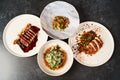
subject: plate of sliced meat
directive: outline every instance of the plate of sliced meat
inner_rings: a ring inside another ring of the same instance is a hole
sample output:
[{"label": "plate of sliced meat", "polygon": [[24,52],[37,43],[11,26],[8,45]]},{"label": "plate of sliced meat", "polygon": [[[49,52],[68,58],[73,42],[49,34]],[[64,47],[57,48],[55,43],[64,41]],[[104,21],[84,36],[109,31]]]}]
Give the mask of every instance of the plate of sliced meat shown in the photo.
[{"label": "plate of sliced meat", "polygon": [[87,66],[92,67],[100,66],[101,65],[107,62],[111,57],[113,53],[114,49],[114,41],[112,36],[110,32],[106,27],[99,23],[91,21],[88,21],[84,22],[80,24],[78,29],[69,39],[69,44],[71,47],[74,54],[74,58],[80,63]]},{"label": "plate of sliced meat", "polygon": [[20,15],[14,18],[10,21],[9,22],[6,26],[3,33],[3,41],[5,46],[9,52],[16,56],[21,57],[29,57],[34,55],[38,53],[39,51],[39,50],[43,44],[47,42],[48,35],[42,30],[40,22],[40,18],[36,16],[29,14],[23,14],[21,15]]}]

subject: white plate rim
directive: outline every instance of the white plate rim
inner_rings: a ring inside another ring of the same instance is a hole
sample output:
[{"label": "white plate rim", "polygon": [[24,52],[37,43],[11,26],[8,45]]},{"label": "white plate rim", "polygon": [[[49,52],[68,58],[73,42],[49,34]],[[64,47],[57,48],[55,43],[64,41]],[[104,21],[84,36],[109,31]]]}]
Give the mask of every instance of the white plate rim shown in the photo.
[{"label": "white plate rim", "polygon": [[[7,24],[4,29],[3,34],[3,43],[5,47],[8,51],[9,52],[13,55],[19,57],[30,57],[36,55],[38,52],[35,53],[30,55],[21,55],[17,54],[11,50],[8,46],[6,42],[6,32],[9,26],[13,21],[14,23],[14,19],[15,20],[22,16],[32,16],[37,18],[40,19],[40,18],[34,15],[30,14],[23,14],[19,15],[15,17],[12,18]],[[43,28],[40,28],[42,31],[43,32],[46,34],[46,41],[47,43],[48,35],[41,29]],[[41,23],[40,24],[41,26]],[[25,52],[25,54],[26,54],[26,53]]]},{"label": "white plate rim", "polygon": [[[43,14],[43,10],[49,5],[53,3],[60,2],[61,3],[62,2],[62,3],[65,3],[68,4],[73,7],[76,11],[79,18],[79,21],[78,22],[80,23],[80,17],[78,12],[75,6],[70,3],[69,3],[65,1],[54,1],[48,4],[43,9],[40,15],[41,18],[41,14]],[[49,37],[53,38],[53,39],[59,39],[60,40],[68,39],[70,36],[65,38],[59,38],[55,36],[55,37],[52,36],[53,34],[50,33],[48,32],[49,33],[48,35],[49,35]],[[47,33],[47,31],[42,27],[43,29]],[[42,23],[41,26],[42,26]],[[56,37],[56,38],[55,37]]]},{"label": "white plate rim", "polygon": [[[73,64],[74,58],[73,58],[72,59],[72,60],[71,64],[70,64],[68,69],[64,72],[59,74],[55,74],[55,75],[51,73],[47,73],[42,67],[40,64],[40,60],[39,59],[40,55],[40,51],[37,55],[37,62],[40,69],[46,74],[52,76],[60,76],[68,72],[72,66]],[[56,42],[61,42],[69,47],[70,50],[71,48],[70,47],[67,43],[61,40],[57,39],[53,39],[48,41],[43,45],[44,46],[51,43]],[[73,56],[73,53],[71,49],[71,51],[72,55],[71,53],[72,58]],[[43,48],[42,46],[41,49],[40,50]]]},{"label": "white plate rim", "polygon": [[[79,63],[85,66],[92,67],[97,67],[102,65],[108,62],[112,56],[113,55],[115,46],[114,39],[110,31],[103,25],[97,22],[93,21],[87,21],[80,23],[80,24],[78,29],[68,40],[68,44],[71,46],[70,43],[71,45],[70,40],[70,39],[74,34],[75,36],[76,32],[78,32],[79,29],[81,25],[88,23],[91,23],[100,25],[100,27],[101,27],[108,31],[110,35],[112,38],[112,40],[111,40],[113,44],[113,48],[110,55],[107,60],[100,64],[96,65],[89,65],[84,63],[80,61],[74,56],[75,60]],[[73,47],[71,47],[71,48],[72,48]]]}]

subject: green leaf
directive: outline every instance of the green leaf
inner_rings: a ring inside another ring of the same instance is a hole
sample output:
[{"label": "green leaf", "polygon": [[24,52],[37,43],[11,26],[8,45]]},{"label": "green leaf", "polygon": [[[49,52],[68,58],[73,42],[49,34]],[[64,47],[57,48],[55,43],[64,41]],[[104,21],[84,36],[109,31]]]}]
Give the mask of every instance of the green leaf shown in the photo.
[{"label": "green leaf", "polygon": [[87,36],[86,35],[82,35],[81,39],[82,38],[84,40],[88,39],[87,38]]},{"label": "green leaf", "polygon": [[60,29],[63,29],[63,26],[60,26]]}]

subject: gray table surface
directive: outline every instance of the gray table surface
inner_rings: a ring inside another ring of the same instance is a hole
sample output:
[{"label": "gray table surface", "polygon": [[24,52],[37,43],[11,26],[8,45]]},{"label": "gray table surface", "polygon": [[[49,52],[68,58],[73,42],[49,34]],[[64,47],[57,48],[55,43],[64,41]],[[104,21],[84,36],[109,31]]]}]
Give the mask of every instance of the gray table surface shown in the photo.
[{"label": "gray table surface", "polygon": [[[75,6],[75,7],[79,13],[80,18],[81,22],[87,21],[90,20],[98,22],[104,25],[109,29],[112,34],[114,38],[115,43],[115,47],[113,55],[109,61],[103,65],[98,67],[92,68],[84,66],[80,64],[74,60],[74,62],[71,69],[65,74],[61,76],[57,77],[52,77],[47,75],[40,70],[37,63],[36,55],[32,57],[26,58],[20,58],[13,55],[8,52],[4,47],[2,37],[3,31],[7,23],[14,17],[18,15],[28,13],[28,14],[32,14],[38,16],[42,13],[41,12],[46,5],[55,0],[0,0],[0,80],[120,80],[120,41],[120,16],[120,0],[64,0]],[[67,39],[63,41],[67,42]],[[51,38],[47,39],[50,40]]]}]

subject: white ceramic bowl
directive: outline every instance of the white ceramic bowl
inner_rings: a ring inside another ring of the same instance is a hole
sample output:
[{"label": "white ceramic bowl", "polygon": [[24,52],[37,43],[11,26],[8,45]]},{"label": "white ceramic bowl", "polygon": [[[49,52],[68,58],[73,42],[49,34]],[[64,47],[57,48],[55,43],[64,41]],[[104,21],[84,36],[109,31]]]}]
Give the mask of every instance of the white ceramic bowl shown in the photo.
[{"label": "white ceramic bowl", "polygon": [[[70,37],[77,29],[79,25],[80,20],[79,19],[79,15],[77,11],[74,6],[66,2],[62,1],[54,1],[56,2],[49,3],[43,10],[40,16],[41,21],[41,25],[42,27],[50,37],[57,39],[65,39]],[[52,22],[55,16],[64,16],[68,18],[69,18],[70,23],[69,24],[67,28],[66,28],[62,31],[58,30],[54,30],[52,26]]]},{"label": "white ceramic bowl", "polygon": [[[38,53],[39,49],[43,44],[47,42],[48,35],[44,32],[41,26],[40,22],[40,18],[34,15],[28,14],[24,14],[17,16],[11,20],[9,21],[4,30],[3,35],[3,41],[5,46],[10,53],[16,56],[21,57],[29,57],[34,55]],[[19,33],[23,30],[28,23],[32,23],[31,24],[40,28],[40,30],[38,34],[38,40],[35,47],[31,50],[28,52],[24,53],[20,47],[18,46],[20,45],[14,45],[13,42],[17,37]]]},{"label": "white ceramic bowl", "polygon": [[[64,42],[60,40],[51,40],[49,41],[42,46],[38,54],[37,58],[38,64],[42,71],[47,74],[53,76],[59,76],[67,72],[71,67],[73,63],[73,54],[71,49],[69,45]],[[66,51],[67,55],[67,60],[64,66],[61,68],[57,70],[52,70],[47,67],[44,62],[44,58],[43,60],[44,55],[43,55],[46,49],[52,46],[55,46],[58,45]]]}]

